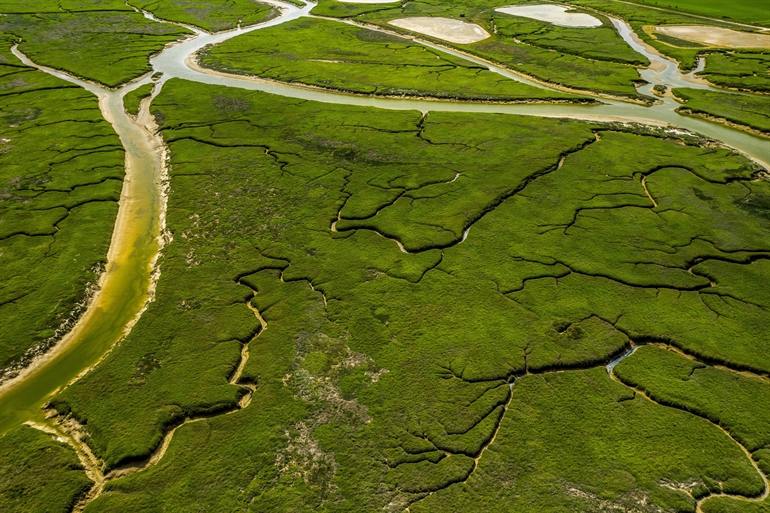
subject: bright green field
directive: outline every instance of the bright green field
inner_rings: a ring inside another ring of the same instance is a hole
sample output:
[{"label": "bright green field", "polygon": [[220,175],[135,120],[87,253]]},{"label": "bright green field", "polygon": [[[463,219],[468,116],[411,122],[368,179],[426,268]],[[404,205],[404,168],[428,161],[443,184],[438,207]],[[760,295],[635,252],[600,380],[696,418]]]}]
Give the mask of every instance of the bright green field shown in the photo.
[{"label": "bright green field", "polygon": [[[162,513],[213,512],[299,513],[769,513],[770,456],[770,177],[758,163],[713,141],[672,129],[624,123],[482,113],[398,111],[303,100],[158,76],[124,96],[124,108],[132,116],[154,90],[150,111],[166,147],[166,182],[167,205],[157,284],[141,317],[100,363],[54,394],[45,411],[63,439],[23,424],[0,437],[0,512]],[[176,25],[151,22],[120,0],[0,0],[0,322],[0,370],[24,363],[56,341],[81,310],[104,265],[124,176],[124,150],[89,92],[21,65],[9,51],[14,42],[34,60],[112,86],[149,73],[149,56],[190,32]],[[203,51],[201,65],[219,70],[357,94],[490,101],[565,101],[587,98],[528,86],[398,36],[313,17],[242,35]],[[490,0],[419,0],[380,6],[322,0],[313,13],[385,26],[397,16],[439,15],[476,22],[494,34],[488,41],[455,47],[553,84],[640,101],[635,86],[647,62],[622,41],[606,16],[622,16],[649,43],[688,69],[704,49],[643,33],[645,25],[694,22],[694,17],[612,0],[574,0],[603,20],[598,29],[570,29],[495,13]],[[133,0],[158,16],[216,31],[265,20],[276,12],[251,0]],[[767,95],[674,89],[686,108],[767,132]],[[716,84],[757,91],[764,87],[766,56],[760,52],[710,53],[704,75]],[[91,477],[104,474],[104,487],[92,487]],[[63,438],[82,440],[77,453]]]},{"label": "bright green field", "polygon": [[770,97],[765,95],[738,94],[725,92],[706,91],[698,89],[682,88],[673,89],[673,95],[685,102],[683,109],[688,109],[696,114],[704,114],[725,119],[732,122],[770,135]]},{"label": "bright green field", "polygon": [[376,24],[390,30],[417,35],[387,24],[393,19],[417,16],[439,16],[477,23],[491,34],[490,38],[473,44],[461,45],[425,36],[421,37],[479,56],[540,80],[575,89],[587,90],[615,96],[640,98],[635,89],[635,83],[641,80],[634,66],[646,66],[646,60],[633,51],[620,37],[607,19],[602,18],[603,26],[591,30],[559,27],[551,24],[495,12],[493,8],[505,5],[482,0],[464,0],[460,2],[448,2],[444,0],[422,0],[406,3],[403,8],[396,4],[369,5],[346,4],[332,0],[323,0],[312,10],[313,14],[332,17],[352,17],[357,21]]},{"label": "bright green field", "polygon": [[[152,454],[165,431],[189,418],[207,417],[179,428],[159,466],[112,482],[86,511],[189,511],[403,511],[515,511],[695,510],[695,498],[666,483],[696,483],[698,499],[716,487],[730,494],[759,496],[764,483],[746,455],[715,423],[733,422],[736,436],[761,457],[766,438],[763,415],[720,413],[740,409],[747,398],[727,386],[736,372],[709,370],[715,378],[670,399],[680,368],[662,361],[655,375],[629,378],[626,369],[643,356],[629,358],[619,375],[631,387],[611,378],[603,366],[635,341],[663,340],[705,361],[767,374],[767,273],[770,185],[753,179],[758,168],[732,152],[639,134],[628,128],[513,116],[398,112],[318,104],[172,80],[152,106],[172,154],[168,225],[174,240],[167,248],[156,298],[132,332],[97,368],[56,398],[55,408],[86,423],[93,449],[109,468]],[[237,385],[228,384],[246,344],[250,355]],[[249,384],[256,384],[249,406],[238,410]],[[260,312],[268,327],[263,332],[248,302]],[[635,388],[650,390],[653,402]],[[415,253],[406,254],[391,237]]]},{"label": "bright green field", "polygon": [[392,35],[327,20],[305,18],[247,34],[215,46],[201,55],[200,62],[205,67],[227,72],[247,74],[285,82],[306,84],[348,92],[390,96],[424,96],[461,99],[509,101],[534,99],[547,100],[578,100],[577,96],[546,90],[514,81],[467,61]]},{"label": "bright green field", "polygon": [[641,4],[677,10],[703,16],[728,19],[748,24],[770,26],[770,8],[763,1],[749,0],[732,0],[728,2],[721,0],[629,0]]},{"label": "bright green field", "polygon": [[238,25],[246,26],[261,22],[271,18],[276,14],[275,9],[254,0],[134,0],[131,4],[141,9],[149,11],[161,19],[198,26],[210,32],[215,32],[233,28]]}]

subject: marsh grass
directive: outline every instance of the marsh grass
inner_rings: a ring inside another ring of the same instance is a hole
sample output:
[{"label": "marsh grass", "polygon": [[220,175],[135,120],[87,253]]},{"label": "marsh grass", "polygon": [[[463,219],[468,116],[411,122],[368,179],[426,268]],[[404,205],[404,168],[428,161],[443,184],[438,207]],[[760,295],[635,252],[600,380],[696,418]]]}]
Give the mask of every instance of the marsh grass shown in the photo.
[{"label": "marsh grass", "polygon": [[[0,267],[3,277],[0,281],[0,315],[4,321],[0,336],[0,367],[5,377],[15,368],[28,364],[31,359],[51,346],[67,331],[84,307],[89,294],[93,293],[107,254],[122,184],[124,152],[116,134],[102,117],[96,99],[89,93],[56,78],[23,66],[8,51],[11,42],[5,39],[0,68],[0,199]],[[84,225],[90,226],[87,231],[80,229]]]},{"label": "marsh grass", "polygon": [[233,28],[239,25],[246,26],[266,21],[276,15],[277,11],[270,6],[251,0],[227,0],[223,1],[209,0],[134,0],[131,4],[141,9],[149,11],[161,19],[197,26],[209,32],[217,32]]},{"label": "marsh grass", "polygon": [[[749,91],[770,93],[770,52],[765,51],[759,52],[726,52],[709,54],[706,58],[706,67],[698,75],[719,86]],[[768,109],[764,108],[763,112],[768,114]]]},{"label": "marsh grass", "polygon": [[[69,72],[77,76],[112,87],[125,83],[150,71],[149,56],[158,52],[167,44],[189,34],[188,30],[177,26],[158,23],[145,19],[141,13],[125,10],[125,4],[121,10],[96,10],[89,12],[63,12],[52,8],[47,11],[34,14],[6,14],[0,17],[0,31],[21,41],[20,49],[36,63]],[[4,12],[1,5],[0,12]]]},{"label": "marsh grass", "polygon": [[25,513],[66,513],[71,511],[77,500],[89,490],[93,483],[86,476],[74,450],[65,444],[56,440],[49,434],[24,425],[16,428],[0,438],[0,507],[3,511]]},{"label": "marsh grass", "polygon": [[150,97],[154,88],[154,84],[150,83],[141,86],[131,91],[124,96],[124,107],[127,113],[133,116],[137,116],[139,112],[141,103],[144,99]]},{"label": "marsh grass", "polygon": [[[519,511],[629,509],[694,511],[695,501],[679,488],[722,485],[728,493],[759,495],[763,483],[739,446],[709,421],[680,409],[653,403],[607,375],[604,365],[635,341],[664,340],[710,361],[768,372],[765,270],[769,224],[763,215],[768,183],[755,180],[758,167],[731,151],[606,126],[562,120],[495,115],[401,112],[318,104],[171,79],[152,106],[172,156],[168,225],[174,239],[166,249],[156,298],[132,332],[97,368],[55,398],[54,406],[88,425],[89,443],[110,468],[151,455],[165,431],[191,418],[220,413],[179,427],[160,465],[112,483],[91,508],[107,511],[164,507],[170,510],[347,511],[400,510],[413,501],[411,511],[487,511],[514,507]],[[257,384],[249,407],[237,410],[242,386],[228,384],[246,342],[250,352],[239,384]],[[408,254],[374,230],[386,229],[417,253]],[[350,215],[370,226],[338,225]],[[268,323],[263,332],[247,301]]]},{"label": "marsh grass", "polygon": [[770,97],[759,95],[724,93],[720,92],[686,88],[677,88],[672,90],[673,94],[678,98],[684,101],[684,105],[680,110],[686,109],[696,114],[703,114],[726,120],[770,135]]},{"label": "marsh grass", "polygon": [[342,5],[338,2],[322,0],[314,10],[314,14],[338,17],[354,17],[360,21],[377,24],[395,31],[387,22],[397,18],[417,16],[441,16],[474,22],[486,29],[493,37],[470,45],[454,45],[441,40],[435,40],[441,44],[453,46],[541,80],[576,89],[587,90],[613,95],[638,98],[634,84],[641,80],[633,65],[646,65],[646,60],[634,51],[624,42],[605,18],[603,27],[588,29],[567,28],[495,12],[494,8],[504,5],[480,1],[472,1],[449,3],[438,0],[425,0],[406,4],[402,10],[399,5],[363,6]]},{"label": "marsh grass", "polygon": [[203,66],[226,72],[254,75],[283,82],[298,83],[356,93],[390,96],[408,96],[501,101],[532,100],[557,100],[576,99],[580,97],[540,89],[508,79],[479,66],[396,36],[326,20],[305,18],[244,35],[208,49],[199,58]]}]

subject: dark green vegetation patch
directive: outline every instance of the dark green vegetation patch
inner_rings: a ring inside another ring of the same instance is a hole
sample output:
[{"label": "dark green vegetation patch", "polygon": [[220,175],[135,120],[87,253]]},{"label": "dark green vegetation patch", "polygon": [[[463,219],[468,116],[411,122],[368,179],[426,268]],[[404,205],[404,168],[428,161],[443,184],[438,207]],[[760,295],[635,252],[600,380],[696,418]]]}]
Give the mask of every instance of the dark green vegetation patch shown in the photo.
[{"label": "dark green vegetation patch", "polygon": [[[770,403],[770,382],[759,377],[745,376],[705,365],[699,362],[688,359],[672,351],[652,346],[640,348],[630,357],[620,363],[615,370],[616,374],[622,381],[642,390],[659,401],[698,414],[725,428],[745,447],[751,452],[770,448],[770,412],[766,406]],[[756,283],[765,283],[770,272],[770,261],[759,261],[751,266],[756,268]]]},{"label": "dark green vegetation patch", "polygon": [[[765,484],[740,446],[715,424],[711,404],[743,404],[739,393],[703,398],[714,385],[707,381],[680,399],[656,403],[610,376],[603,366],[635,342],[663,341],[724,370],[695,370],[718,379],[739,377],[735,369],[770,372],[766,284],[770,223],[763,210],[770,188],[750,161],[730,151],[637,134],[631,129],[559,120],[498,115],[398,112],[320,104],[171,80],[152,106],[172,155],[168,226],[174,238],[166,250],[156,299],[128,337],[97,368],[57,397],[55,407],[86,424],[91,445],[109,468],[150,457],[166,431],[182,424],[158,466],[110,483],[88,511],[375,511],[508,511],[695,510],[694,489],[757,497]],[[735,433],[763,459],[763,415],[735,416]],[[633,383],[662,395],[671,388],[665,374]],[[229,384],[245,354],[249,354],[238,383]],[[267,321],[264,330],[250,305]]]},{"label": "dark green vegetation patch", "polygon": [[256,75],[260,77],[294,83],[301,83],[355,93],[397,96],[426,96],[447,98],[508,101],[535,99],[575,99],[580,97],[542,89],[514,81],[464,60],[393,35],[326,20],[304,18],[241,36],[215,46],[203,53],[200,59],[203,66],[227,72]]},{"label": "dark green vegetation patch", "polygon": [[17,428],[0,438],[0,510],[7,512],[22,513],[70,513],[74,505],[94,484],[87,478],[75,453],[70,447],[61,442],[54,440],[51,435],[25,425]]},{"label": "dark green vegetation patch", "polygon": [[730,93],[688,88],[678,88],[673,90],[673,94],[684,102],[684,106],[680,109],[696,114],[700,114],[724,119],[730,122],[745,126],[770,135],[770,96]]},{"label": "dark green vegetation patch", "polygon": [[154,88],[154,84],[150,83],[151,84],[145,84],[127,93],[124,97],[124,107],[127,113],[134,116],[138,115],[142,101],[146,98],[150,97]]},{"label": "dark green vegetation patch", "polygon": [[719,86],[742,90],[762,92],[766,93],[770,92],[770,52],[729,52],[711,54],[706,57],[706,68],[698,74],[713,83]]},{"label": "dark green vegetation patch", "polygon": [[95,97],[83,89],[23,65],[9,52],[7,40],[0,55],[0,241],[0,317],[2,321],[0,332],[0,368],[5,376],[10,367],[26,364],[36,354],[48,348],[69,330],[84,306],[89,293],[94,291],[109,246],[124,174],[124,151],[116,134],[102,116]]}]

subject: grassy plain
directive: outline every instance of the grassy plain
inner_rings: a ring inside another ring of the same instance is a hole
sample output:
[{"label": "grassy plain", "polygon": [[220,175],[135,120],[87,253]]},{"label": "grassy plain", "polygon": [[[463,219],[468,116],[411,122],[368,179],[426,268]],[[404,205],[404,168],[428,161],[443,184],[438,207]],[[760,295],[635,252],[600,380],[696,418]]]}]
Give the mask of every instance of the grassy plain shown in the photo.
[{"label": "grassy plain", "polygon": [[212,47],[201,55],[200,61],[203,66],[221,71],[252,75],[285,82],[306,84],[349,92],[390,96],[424,96],[463,99],[509,101],[534,99],[545,100],[563,100],[580,98],[574,95],[544,90],[503,77],[480,66],[392,35],[327,20],[306,18],[247,34]]},{"label": "grassy plain", "polygon": [[716,85],[741,90],[770,93],[770,52],[729,52],[709,54],[706,58],[706,68],[698,74]]},{"label": "grassy plain", "polygon": [[687,88],[678,88],[673,90],[674,95],[685,102],[683,109],[687,109],[693,113],[717,117],[770,135],[770,96],[726,93]]},{"label": "grassy plain", "polygon": [[583,29],[559,27],[546,23],[494,12],[494,8],[503,5],[471,0],[458,3],[449,3],[439,0],[424,0],[408,3],[402,8],[398,5],[384,5],[373,6],[347,5],[331,0],[322,2],[313,10],[314,14],[337,17],[355,17],[359,21],[381,25],[391,30],[401,30],[388,25],[388,21],[398,18],[417,16],[442,16],[477,23],[493,35],[488,39],[471,45],[454,45],[441,40],[436,41],[488,59],[541,80],[569,87],[628,97],[638,97],[634,85],[641,80],[633,64],[645,64],[645,60],[637,54],[624,42],[606,19],[602,19],[604,24],[601,28]]},{"label": "grassy plain", "polygon": [[3,511],[18,513],[68,513],[82,495],[90,489],[93,483],[86,475],[74,451],[64,443],[54,440],[52,436],[27,426],[20,426],[0,438],[0,507]]},{"label": "grassy plain", "polygon": [[767,6],[753,0],[734,0],[728,3],[718,0],[629,0],[637,3],[657,7],[672,9],[708,17],[728,19],[748,24],[770,26],[770,12],[768,12]]},{"label": "grassy plain", "polygon": [[152,12],[158,18],[200,27],[209,32],[216,32],[234,28],[239,25],[246,26],[262,22],[274,17],[277,11],[270,6],[251,0],[135,0],[129,4],[144,10]]},{"label": "grassy plain", "polygon": [[[635,340],[663,340],[712,362],[769,372],[764,261],[770,254],[770,183],[756,180],[758,168],[733,152],[634,132],[634,128],[512,116],[400,112],[320,104],[171,80],[152,106],[172,155],[168,226],[174,238],[166,250],[156,298],[129,336],[99,366],[56,398],[54,407],[86,424],[92,447],[110,468],[151,455],[166,431],[190,418],[198,419],[177,429],[162,462],[146,471],[113,481],[87,511],[163,510],[346,511],[452,511],[545,511],[618,509],[695,511],[694,498],[665,484],[722,483],[726,492],[757,496],[763,488],[761,478],[737,444],[706,419],[647,400],[608,376],[603,366]],[[246,345],[249,357],[237,384],[230,383]],[[237,402],[250,394],[247,384],[256,384],[249,406],[240,409]],[[268,325],[265,331],[247,303],[257,309]]]},{"label": "grassy plain", "polygon": [[[657,401],[696,413],[723,427],[746,448],[753,452],[770,447],[770,414],[765,407],[770,399],[770,383],[760,378],[743,376],[690,360],[672,351],[652,346],[639,348],[631,357],[622,361],[615,369],[616,375],[624,382],[646,393]],[[758,266],[769,267],[766,262],[757,262]]]},{"label": "grassy plain", "polygon": [[678,14],[645,7],[641,5],[633,5],[627,2],[620,2],[613,0],[570,0],[571,4],[596,10],[617,17],[621,18],[629,23],[640,38],[662,54],[677,61],[682,71],[688,71],[696,68],[698,55],[706,49],[689,42],[655,34],[651,29],[656,26],[663,25],[709,24],[706,21],[683,14]]},{"label": "grassy plain", "polygon": [[[0,282],[0,316],[3,320],[0,332],[0,369],[26,363],[38,351],[51,346],[67,331],[82,309],[88,294],[95,286],[106,258],[124,175],[124,152],[117,135],[102,117],[95,97],[82,89],[21,64],[8,50],[11,41],[6,40],[0,55],[0,175],[0,268],[3,278]],[[80,228],[84,225],[90,226],[86,232]]]},{"label": "grassy plain", "polygon": [[191,33],[186,29],[172,25],[152,22],[139,13],[123,11],[61,12],[57,9],[37,14],[6,14],[0,18],[0,31],[21,41],[18,47],[36,63],[63,70],[83,78],[114,87],[136,78],[150,71],[149,56],[161,50],[165,45]]}]

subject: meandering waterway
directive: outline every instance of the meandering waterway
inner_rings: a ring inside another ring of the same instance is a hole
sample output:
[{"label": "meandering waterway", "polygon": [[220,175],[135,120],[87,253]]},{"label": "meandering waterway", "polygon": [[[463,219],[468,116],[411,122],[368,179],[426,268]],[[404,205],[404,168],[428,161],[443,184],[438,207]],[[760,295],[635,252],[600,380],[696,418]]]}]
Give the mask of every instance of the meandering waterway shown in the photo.
[{"label": "meandering waterway", "polygon": [[[132,327],[152,296],[156,275],[154,271],[162,244],[165,207],[163,188],[164,147],[149,111],[149,101],[145,101],[138,119],[130,118],[123,109],[123,97],[126,92],[151,81],[149,77],[112,91],[31,62],[18,51],[13,51],[24,63],[83,87],[98,96],[102,112],[117,132],[126,150],[126,175],[106,270],[100,281],[101,288],[73,330],[51,351],[11,381],[0,387],[0,434],[25,421],[44,422],[41,406],[54,394],[98,362]],[[205,46],[219,43],[242,34],[308,16],[314,4],[301,7],[270,1],[282,10],[280,16],[259,25],[211,35],[193,27],[195,36],[169,46],[150,60],[154,70],[163,74],[156,87],[156,94],[164,82],[174,77],[203,83],[261,91],[286,97],[329,103],[397,110],[442,111],[514,114],[547,117],[559,117],[595,121],[635,122],[693,131],[724,143],[770,168],[770,144],[767,139],[698,118],[682,116],[674,111],[680,104],[665,98],[652,107],[611,100],[596,106],[557,104],[501,104],[381,98],[352,95],[262,80],[250,77],[224,74],[201,68],[195,62],[194,54]],[[641,42],[625,21],[612,19],[613,23],[623,38],[635,49],[649,58],[654,66],[640,73],[649,83],[638,90],[650,96],[653,85],[708,88],[705,84],[679,72],[675,63],[660,56]],[[414,38],[423,44],[482,65],[508,78],[543,87],[548,86],[466,54]]]}]

